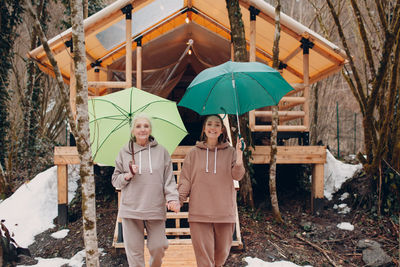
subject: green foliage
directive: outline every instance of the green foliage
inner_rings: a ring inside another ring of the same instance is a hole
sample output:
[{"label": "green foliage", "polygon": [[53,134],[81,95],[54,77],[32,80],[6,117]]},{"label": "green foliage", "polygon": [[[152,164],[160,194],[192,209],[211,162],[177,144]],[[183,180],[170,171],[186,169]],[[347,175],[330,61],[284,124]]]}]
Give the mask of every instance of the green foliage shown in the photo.
[{"label": "green foliage", "polygon": [[22,5],[22,1],[16,0],[1,0],[0,7],[0,23],[1,27],[0,36],[0,130],[0,164],[4,165],[7,149],[7,135],[10,124],[8,118],[8,106],[9,96],[8,92],[9,78],[9,71],[11,68],[12,59],[14,55],[13,50],[14,41],[17,36],[15,29],[22,21],[21,15],[24,11]]},{"label": "green foliage", "polygon": [[[103,2],[103,0],[88,0],[88,12],[89,16],[90,16],[96,13],[105,7],[105,5]],[[60,0],[60,2],[65,6],[65,10],[64,13],[68,19],[71,17],[70,1],[68,0]],[[65,28],[70,28],[71,26],[71,22],[68,20],[69,21],[62,20],[61,23]],[[59,2],[56,0],[55,0],[55,2]]]}]

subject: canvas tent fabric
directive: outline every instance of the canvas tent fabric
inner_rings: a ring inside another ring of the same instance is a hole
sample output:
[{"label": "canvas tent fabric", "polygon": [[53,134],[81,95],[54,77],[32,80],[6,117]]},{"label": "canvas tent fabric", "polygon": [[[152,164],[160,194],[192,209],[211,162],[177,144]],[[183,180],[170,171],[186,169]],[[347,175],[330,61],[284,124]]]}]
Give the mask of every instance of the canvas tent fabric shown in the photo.
[{"label": "canvas tent fabric", "polygon": [[[125,81],[125,16],[121,9],[127,5],[132,4],[132,48],[133,52],[132,67],[133,86],[135,85],[136,69],[136,54],[137,40],[141,41],[142,48],[143,76],[142,89],[166,98],[183,76],[189,65],[194,75],[206,68],[220,64],[230,59],[230,41],[229,20],[225,0],[118,0],[84,21],[88,76],[88,81]],[[313,83],[341,69],[346,60],[344,51],[319,35],[283,13],[281,17],[280,61],[287,65],[281,74],[291,84],[303,83],[303,57],[300,40],[307,39],[314,43],[309,53],[310,67],[309,71],[310,83]],[[240,0],[240,4],[247,42],[250,40],[250,6],[261,11],[256,18],[256,60],[271,65],[274,30],[274,8],[262,0]],[[61,70],[65,82],[69,83],[72,59],[70,50],[66,44],[71,38],[71,28],[50,39],[49,43]],[[42,46],[29,52],[29,56],[37,62],[43,71],[52,73],[52,68]],[[108,90],[104,88],[96,92],[100,95],[106,94]],[[95,95],[95,88],[89,88],[89,95]],[[94,70],[96,65],[100,73],[96,76]],[[191,54],[185,52],[190,45]],[[193,45],[187,44],[192,39]]]}]

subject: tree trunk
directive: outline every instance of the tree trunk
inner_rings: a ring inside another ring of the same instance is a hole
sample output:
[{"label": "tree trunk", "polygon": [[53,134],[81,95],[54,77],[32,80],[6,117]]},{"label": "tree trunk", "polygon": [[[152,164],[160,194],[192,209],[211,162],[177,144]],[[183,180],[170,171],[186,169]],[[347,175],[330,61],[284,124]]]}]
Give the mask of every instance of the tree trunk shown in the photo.
[{"label": "tree trunk", "polygon": [[80,171],[82,190],[82,211],[84,239],[86,254],[86,266],[99,266],[99,260],[97,236],[96,221],[95,186],[94,178],[93,163],[91,155],[88,104],[88,89],[86,63],[85,44],[85,38],[83,24],[83,7],[82,0],[70,0],[71,10],[72,36],[74,51],[74,62],[76,83],[77,127],[80,133],[76,136],[77,146],[81,162]]},{"label": "tree trunk", "polygon": [[25,0],[26,5],[30,14],[34,20],[34,26],[38,32],[44,49],[54,71],[59,89],[62,96],[63,104],[66,108],[69,122],[72,131],[77,140],[77,146],[81,162],[80,172],[82,188],[82,211],[84,234],[84,239],[86,254],[86,266],[99,266],[99,260],[97,239],[96,226],[95,195],[95,191],[93,169],[93,163],[91,157],[88,116],[88,96],[86,63],[86,59],[84,43],[83,16],[82,2],[71,1],[72,17],[72,30],[74,50],[74,61],[76,73],[77,101],[77,122],[74,120],[69,103],[69,98],[60,70],[49,46],[45,35],[35,12],[29,0]]},{"label": "tree trunk", "polygon": [[[270,197],[272,209],[275,218],[278,223],[284,223],[280,213],[278,199],[276,189],[276,165],[277,143],[277,138],[278,114],[278,106],[272,106],[272,117],[271,142],[270,166],[269,173],[269,181]],[[281,27],[280,26],[280,9],[281,7],[280,0],[277,0],[275,10],[275,32],[274,36],[273,57],[273,68],[278,70],[279,62],[279,44]]]},{"label": "tree trunk", "polygon": [[[242,20],[242,16],[238,0],[226,0],[227,8],[229,17],[231,32],[231,42],[233,43],[234,51],[234,61],[241,62],[248,62],[248,56],[246,48],[246,41],[245,36],[244,25]],[[242,130],[242,136],[247,143],[248,144],[244,152],[243,162],[246,169],[246,173],[240,183],[240,194],[241,198],[244,203],[254,209],[254,203],[252,185],[250,173],[249,168],[252,168],[249,162],[249,147],[252,147],[251,140],[251,133],[248,127],[248,114],[243,114],[245,115],[240,116],[240,127]],[[236,125],[236,118],[230,118],[231,123],[232,127]]]}]

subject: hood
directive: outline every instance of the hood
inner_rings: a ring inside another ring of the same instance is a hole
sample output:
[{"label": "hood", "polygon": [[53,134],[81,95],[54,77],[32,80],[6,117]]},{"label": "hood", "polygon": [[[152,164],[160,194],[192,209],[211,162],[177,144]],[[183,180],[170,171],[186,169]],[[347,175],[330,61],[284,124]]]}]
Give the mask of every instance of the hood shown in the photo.
[{"label": "hood", "polygon": [[[212,149],[207,146],[207,145],[205,141],[197,141],[195,146],[201,149],[206,149],[207,151],[207,147],[209,149]],[[214,150],[216,148],[220,150],[223,149],[224,149],[230,146],[231,145],[227,142],[223,142],[225,143],[218,143],[216,147],[211,150]]]},{"label": "hood", "polygon": [[229,147],[231,145],[227,142],[222,143],[218,143],[216,147],[211,149],[211,148],[208,147],[205,141],[200,141],[196,142],[196,147],[202,149],[206,150],[206,163],[205,170],[207,174],[209,171],[209,151],[213,151],[214,153],[214,168],[213,173],[216,174],[217,172],[217,160],[218,150],[223,150]]}]

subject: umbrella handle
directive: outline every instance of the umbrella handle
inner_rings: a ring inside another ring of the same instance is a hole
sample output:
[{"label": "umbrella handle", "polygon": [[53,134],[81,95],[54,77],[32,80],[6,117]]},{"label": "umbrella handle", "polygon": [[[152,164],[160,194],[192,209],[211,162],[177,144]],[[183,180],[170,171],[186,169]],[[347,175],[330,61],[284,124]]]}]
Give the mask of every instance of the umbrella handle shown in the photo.
[{"label": "umbrella handle", "polygon": [[238,134],[239,138],[239,140],[241,140],[241,149],[240,147],[241,151],[244,151],[244,140],[242,140],[240,139],[242,138],[241,134]]}]

